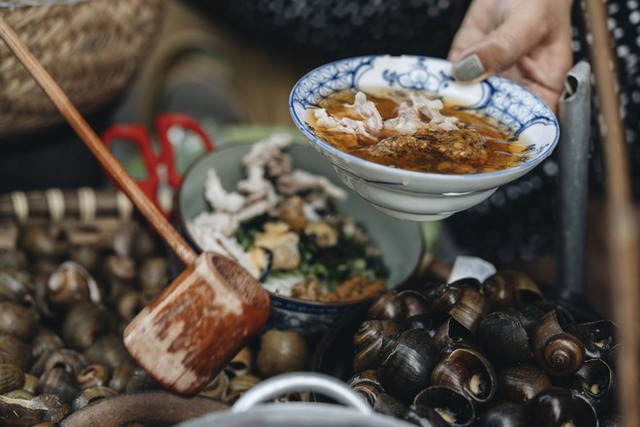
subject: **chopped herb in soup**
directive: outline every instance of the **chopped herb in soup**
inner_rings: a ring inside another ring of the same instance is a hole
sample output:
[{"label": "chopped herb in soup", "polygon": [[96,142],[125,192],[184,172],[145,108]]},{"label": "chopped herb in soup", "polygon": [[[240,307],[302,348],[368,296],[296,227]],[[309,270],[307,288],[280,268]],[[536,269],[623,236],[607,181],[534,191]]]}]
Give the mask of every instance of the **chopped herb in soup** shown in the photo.
[{"label": "chopped herb in soup", "polygon": [[201,213],[186,223],[190,232],[202,249],[217,252],[234,259],[251,274],[262,282],[264,287],[275,294],[304,300],[323,301],[350,301],[367,299],[384,290],[389,273],[377,244],[370,238],[367,230],[351,216],[339,211],[337,201],[347,197],[347,193],[326,178],[294,167],[292,156],[286,150],[293,141],[289,135],[276,134],[253,144],[251,150],[239,160],[244,175],[236,184],[236,189],[225,189],[215,168],[208,170],[204,186],[205,198],[213,209]]},{"label": "chopped herb in soup", "polygon": [[461,174],[497,171],[518,165],[522,160],[523,145],[504,129],[468,112],[452,106],[443,105],[441,100],[429,98],[417,91],[387,90],[379,89],[366,92],[344,91],[338,92],[319,102],[319,108],[311,108],[308,113],[308,119],[316,135],[342,151],[370,161],[389,166],[414,171],[453,174]]}]

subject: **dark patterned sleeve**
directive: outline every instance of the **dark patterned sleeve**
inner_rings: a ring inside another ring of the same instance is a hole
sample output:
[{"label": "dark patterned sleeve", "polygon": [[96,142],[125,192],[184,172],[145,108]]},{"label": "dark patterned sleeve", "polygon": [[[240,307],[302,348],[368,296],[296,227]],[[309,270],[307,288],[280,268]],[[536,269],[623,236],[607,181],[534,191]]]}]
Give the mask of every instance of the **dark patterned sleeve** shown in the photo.
[{"label": "dark patterned sleeve", "polygon": [[455,32],[461,22],[470,0],[407,0],[397,1],[375,0],[246,0],[221,1],[191,0],[190,2],[203,10],[215,20],[232,28],[245,37],[261,44],[272,52],[292,58],[319,63],[350,56],[365,54],[417,54],[439,57],[446,57]]}]

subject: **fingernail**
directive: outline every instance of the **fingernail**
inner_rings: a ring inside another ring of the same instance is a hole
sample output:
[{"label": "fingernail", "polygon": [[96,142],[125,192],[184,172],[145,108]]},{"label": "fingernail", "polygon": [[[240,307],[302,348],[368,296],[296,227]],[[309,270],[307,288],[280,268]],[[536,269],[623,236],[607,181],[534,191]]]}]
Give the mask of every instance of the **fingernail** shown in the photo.
[{"label": "fingernail", "polygon": [[475,53],[463,59],[456,64],[454,69],[454,73],[457,79],[464,82],[469,82],[475,80],[479,78],[485,73],[485,69],[480,59]]}]

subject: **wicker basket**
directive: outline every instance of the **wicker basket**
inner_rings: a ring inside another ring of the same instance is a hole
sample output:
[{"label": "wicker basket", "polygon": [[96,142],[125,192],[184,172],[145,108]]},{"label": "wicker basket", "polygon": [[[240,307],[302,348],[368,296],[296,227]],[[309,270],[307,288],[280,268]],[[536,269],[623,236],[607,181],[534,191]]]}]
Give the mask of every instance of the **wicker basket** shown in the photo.
[{"label": "wicker basket", "polygon": [[[78,2],[57,2],[51,5],[0,9],[4,19],[17,33],[82,113],[91,113],[113,100],[123,91],[141,65],[160,27],[165,0],[91,0]],[[17,59],[4,44],[0,42],[0,139],[62,123],[64,119]]]}]

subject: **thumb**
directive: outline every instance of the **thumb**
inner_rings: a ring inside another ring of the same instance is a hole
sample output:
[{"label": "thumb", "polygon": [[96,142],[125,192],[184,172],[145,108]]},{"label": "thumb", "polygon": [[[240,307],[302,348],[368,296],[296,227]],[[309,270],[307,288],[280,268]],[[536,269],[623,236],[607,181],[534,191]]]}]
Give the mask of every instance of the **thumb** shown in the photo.
[{"label": "thumb", "polygon": [[520,59],[540,44],[546,34],[545,25],[523,13],[518,13],[506,18],[503,23],[483,38],[455,56],[460,59],[454,62],[453,67],[454,76],[460,81],[469,82],[480,80],[492,74],[499,73],[511,67]]}]

